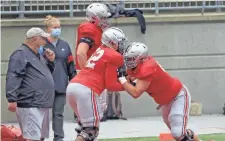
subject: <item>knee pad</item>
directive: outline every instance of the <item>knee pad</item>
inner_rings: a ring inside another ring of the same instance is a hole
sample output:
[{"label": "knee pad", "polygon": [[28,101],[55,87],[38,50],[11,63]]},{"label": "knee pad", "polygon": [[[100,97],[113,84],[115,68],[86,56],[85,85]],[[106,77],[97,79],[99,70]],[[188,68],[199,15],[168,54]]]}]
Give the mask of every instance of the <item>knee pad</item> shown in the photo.
[{"label": "knee pad", "polygon": [[173,127],[172,129],[171,127],[171,133],[173,137],[174,138],[178,140],[178,139],[182,138],[183,139],[179,141],[193,141],[194,136],[194,132],[192,130],[188,129],[186,131],[185,137],[182,133],[182,129],[181,131],[180,128]]},{"label": "knee pad", "polygon": [[173,126],[171,129],[171,133],[174,139],[180,139],[178,138],[182,137],[182,128],[179,126]]},{"label": "knee pad", "polygon": [[77,136],[82,136],[85,140],[86,141],[94,141],[94,139],[98,136],[99,132],[99,128],[97,127],[83,127],[82,130]]},{"label": "knee pad", "polygon": [[186,131],[186,135],[183,137],[184,138],[179,141],[193,141],[194,139],[194,132],[192,130],[188,129]]}]

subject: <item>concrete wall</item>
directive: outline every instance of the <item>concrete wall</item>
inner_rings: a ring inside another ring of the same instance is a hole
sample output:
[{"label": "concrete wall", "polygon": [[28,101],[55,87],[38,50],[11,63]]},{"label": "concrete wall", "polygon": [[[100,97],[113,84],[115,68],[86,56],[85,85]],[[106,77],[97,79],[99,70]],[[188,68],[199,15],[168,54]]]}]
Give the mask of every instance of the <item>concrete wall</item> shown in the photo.
[{"label": "concrete wall", "polygon": [[[193,15],[188,18],[184,16],[177,17],[171,16],[163,17],[146,17],[147,25],[147,31],[145,35],[141,34],[139,26],[137,24],[136,19],[125,19],[118,21],[118,26],[123,29],[127,36],[128,36],[129,42],[136,41],[142,42],[148,45],[150,54],[156,57],[157,61],[161,63],[164,67],[171,75],[179,77],[188,88],[192,96],[193,101],[201,102],[203,105],[203,114],[217,114],[222,113],[222,108],[225,101],[225,50],[225,14],[222,15],[194,16]],[[1,52],[1,108],[2,122],[11,122],[16,121],[15,114],[7,111],[7,102],[5,96],[5,76],[7,68],[8,59],[12,51],[19,47],[23,41],[26,30],[32,26],[41,26],[42,21],[28,20],[24,21],[20,20],[14,21],[8,21],[6,20],[2,22],[1,36],[2,37]],[[145,94],[137,100],[134,100],[124,92],[122,94],[123,112],[125,117],[152,116],[159,115],[159,112],[155,109],[157,105],[153,101],[147,94]],[[81,20],[62,19],[62,38],[68,41],[71,46],[72,50],[74,50],[75,42],[75,32],[77,25]],[[68,104],[65,108],[65,119],[70,121],[73,117],[73,114]]]}]

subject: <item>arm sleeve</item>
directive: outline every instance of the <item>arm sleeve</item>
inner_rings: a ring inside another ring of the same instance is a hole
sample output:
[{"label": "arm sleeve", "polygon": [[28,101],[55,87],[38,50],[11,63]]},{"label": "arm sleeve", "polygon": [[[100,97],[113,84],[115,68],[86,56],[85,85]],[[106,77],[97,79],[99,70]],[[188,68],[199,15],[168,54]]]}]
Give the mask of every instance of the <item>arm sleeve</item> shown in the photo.
[{"label": "arm sleeve", "polygon": [[91,48],[94,42],[95,41],[91,38],[87,37],[82,37],[79,41],[79,43],[86,43],[90,46],[88,47]]},{"label": "arm sleeve", "polygon": [[76,70],[74,66],[75,66],[74,63],[74,61],[71,50],[68,44],[69,52],[67,59],[67,69],[69,80],[70,80],[77,74]]},{"label": "arm sleeve", "polygon": [[22,82],[26,72],[26,66],[27,62],[22,51],[15,51],[11,56],[9,61],[8,68],[6,76],[6,97],[9,103],[10,102],[16,102],[18,98],[17,97],[17,91],[21,84],[21,82]]},{"label": "arm sleeve", "polygon": [[113,65],[109,64],[106,66],[105,79],[105,86],[107,90],[112,91],[123,91],[124,89],[120,82],[118,81],[117,74],[117,67]]}]

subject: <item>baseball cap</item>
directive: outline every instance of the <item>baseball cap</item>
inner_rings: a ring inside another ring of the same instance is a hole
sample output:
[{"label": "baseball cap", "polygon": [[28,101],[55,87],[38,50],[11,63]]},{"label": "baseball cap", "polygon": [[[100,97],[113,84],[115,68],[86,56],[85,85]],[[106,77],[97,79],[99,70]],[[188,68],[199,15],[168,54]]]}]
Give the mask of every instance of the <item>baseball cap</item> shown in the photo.
[{"label": "baseball cap", "polygon": [[31,38],[37,36],[41,36],[46,38],[50,36],[51,35],[45,32],[40,28],[36,27],[32,27],[32,28],[28,30],[26,34],[26,38]]}]

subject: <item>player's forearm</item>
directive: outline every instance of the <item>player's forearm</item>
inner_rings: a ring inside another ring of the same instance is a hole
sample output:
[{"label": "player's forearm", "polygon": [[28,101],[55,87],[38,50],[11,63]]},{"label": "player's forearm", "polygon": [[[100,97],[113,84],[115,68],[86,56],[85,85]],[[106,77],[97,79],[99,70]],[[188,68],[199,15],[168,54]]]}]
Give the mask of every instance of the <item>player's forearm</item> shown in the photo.
[{"label": "player's forearm", "polygon": [[134,86],[130,83],[124,79],[119,79],[123,87],[129,94],[130,95],[134,98],[137,98],[142,94],[138,92],[135,86]]},{"label": "player's forearm", "polygon": [[127,83],[123,84],[124,89],[128,92],[128,94],[132,96],[134,98],[136,98],[140,97],[141,94],[139,93],[133,85],[128,82],[125,82]]},{"label": "player's forearm", "polygon": [[81,54],[77,54],[78,59],[78,63],[80,67],[80,69],[83,69],[84,68],[87,61],[87,55],[84,53],[79,53]]}]

